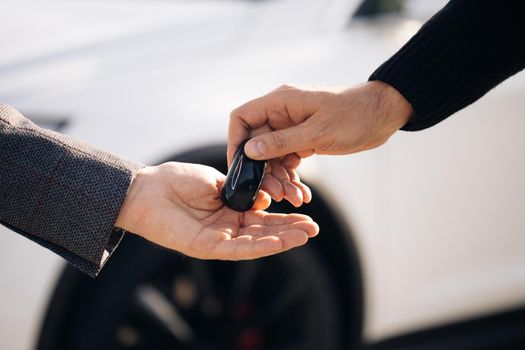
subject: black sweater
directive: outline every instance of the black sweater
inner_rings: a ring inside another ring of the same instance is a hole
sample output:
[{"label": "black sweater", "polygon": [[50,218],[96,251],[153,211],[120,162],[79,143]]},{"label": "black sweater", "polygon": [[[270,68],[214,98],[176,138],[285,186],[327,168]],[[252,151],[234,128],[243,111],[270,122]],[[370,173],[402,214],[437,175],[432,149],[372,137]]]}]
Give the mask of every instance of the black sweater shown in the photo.
[{"label": "black sweater", "polygon": [[525,0],[504,0],[500,1],[478,0],[452,0],[439,12],[434,16],[392,57],[383,64],[371,75],[370,80],[382,81],[396,88],[412,106],[415,112],[411,119],[402,129],[412,131],[424,129],[436,124],[475,101],[501,82],[525,67]]}]

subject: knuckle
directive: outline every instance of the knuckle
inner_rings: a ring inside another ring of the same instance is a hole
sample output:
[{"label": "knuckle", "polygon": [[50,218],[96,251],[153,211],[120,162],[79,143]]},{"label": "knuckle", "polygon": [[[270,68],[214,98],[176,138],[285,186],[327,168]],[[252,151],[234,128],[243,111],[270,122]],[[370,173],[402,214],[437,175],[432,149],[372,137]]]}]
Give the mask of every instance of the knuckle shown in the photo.
[{"label": "knuckle", "polygon": [[282,84],[277,88],[272,91],[273,94],[280,94],[284,93],[298,91],[302,91],[299,88],[290,84]]},{"label": "knuckle", "polygon": [[284,149],[286,146],[286,138],[283,132],[279,131],[274,131],[274,132],[270,134],[271,138],[272,145],[276,148],[274,149],[280,150]]},{"label": "knuckle", "polygon": [[239,107],[234,109],[230,112],[230,120],[235,119],[237,118],[239,114],[239,109],[240,109]]},{"label": "knuckle", "polygon": [[293,89],[293,86],[289,84],[285,84],[287,83],[283,84],[280,86],[279,87],[277,90]]}]

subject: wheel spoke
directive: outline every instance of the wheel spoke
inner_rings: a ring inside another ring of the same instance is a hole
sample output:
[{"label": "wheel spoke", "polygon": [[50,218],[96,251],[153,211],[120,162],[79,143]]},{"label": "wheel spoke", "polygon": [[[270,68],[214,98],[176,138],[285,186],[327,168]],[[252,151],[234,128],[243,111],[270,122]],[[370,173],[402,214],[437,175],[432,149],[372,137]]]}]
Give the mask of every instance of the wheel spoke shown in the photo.
[{"label": "wheel spoke", "polygon": [[157,289],[151,285],[143,285],[138,287],[136,294],[138,301],[145,310],[151,316],[176,339],[184,344],[191,344],[195,342],[195,333],[191,327],[182,316],[176,306],[171,303],[166,296]]}]

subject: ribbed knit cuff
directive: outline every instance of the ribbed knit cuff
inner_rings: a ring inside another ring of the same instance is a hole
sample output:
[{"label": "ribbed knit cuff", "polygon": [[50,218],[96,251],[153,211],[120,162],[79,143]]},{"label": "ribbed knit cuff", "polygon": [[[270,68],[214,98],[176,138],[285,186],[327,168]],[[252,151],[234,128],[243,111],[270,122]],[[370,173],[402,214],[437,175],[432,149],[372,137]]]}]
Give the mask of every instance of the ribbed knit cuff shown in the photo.
[{"label": "ribbed knit cuff", "polygon": [[518,1],[495,2],[486,0],[470,1],[453,0],[449,4],[426,23],[414,37],[370,76],[369,80],[380,80],[394,87],[409,101],[415,112],[411,119],[402,129],[410,131],[425,129],[438,123],[454,113],[475,101],[506,78],[524,68],[525,58],[523,41],[525,24],[521,18],[524,12],[524,2]]}]

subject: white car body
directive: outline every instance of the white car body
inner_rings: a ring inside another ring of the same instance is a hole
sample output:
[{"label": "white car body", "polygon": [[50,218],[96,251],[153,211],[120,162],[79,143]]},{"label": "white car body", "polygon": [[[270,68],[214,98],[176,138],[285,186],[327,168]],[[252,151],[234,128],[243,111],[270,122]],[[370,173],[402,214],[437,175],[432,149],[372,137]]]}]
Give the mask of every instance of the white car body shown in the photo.
[{"label": "white car body", "polygon": [[[147,163],[155,163],[182,151],[209,144],[225,143],[229,114],[233,108],[284,83],[304,84],[347,85],[366,81],[372,71],[399,48],[423,24],[419,18],[394,18],[384,21],[358,21],[347,24],[358,1],[285,1],[277,2],[202,1],[146,2],[0,2],[0,99],[29,116],[68,116],[71,122],[65,132],[120,155]],[[343,217],[356,240],[365,283],[365,309],[364,338],[371,341],[422,328],[525,304],[525,138],[524,97],[525,74],[518,74],[466,109],[433,128],[415,133],[398,132],[388,143],[378,149],[349,156],[315,157],[306,161],[301,175],[324,194]],[[61,259],[19,235],[0,228],[0,349],[32,349],[52,290],[63,264]]]}]

